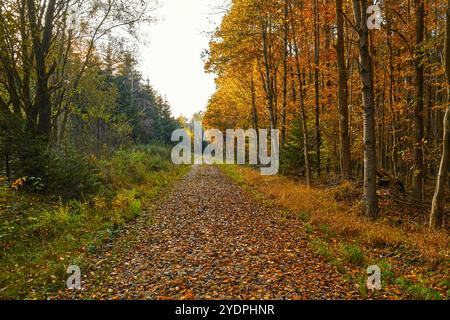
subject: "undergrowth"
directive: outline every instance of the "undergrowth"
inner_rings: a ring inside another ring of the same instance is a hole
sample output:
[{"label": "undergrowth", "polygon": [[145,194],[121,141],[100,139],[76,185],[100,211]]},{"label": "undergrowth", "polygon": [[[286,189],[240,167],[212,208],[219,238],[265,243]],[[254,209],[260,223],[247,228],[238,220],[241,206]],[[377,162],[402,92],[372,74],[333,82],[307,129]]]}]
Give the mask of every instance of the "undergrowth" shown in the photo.
[{"label": "undergrowth", "polygon": [[[362,298],[396,298],[400,296],[415,299],[440,299],[449,297],[449,237],[447,231],[431,231],[424,227],[414,231],[401,229],[401,226],[394,226],[383,219],[373,221],[361,216],[359,206],[353,207],[336,200],[336,193],[326,188],[309,188],[302,184],[281,176],[261,176],[257,171],[245,166],[221,166],[222,171],[236,182],[244,189],[263,201],[281,208],[283,212],[288,211],[303,224],[299,232],[304,232],[309,238],[309,246],[313,253],[321,257],[336,268],[338,272],[343,273],[359,292]],[[369,292],[364,284],[368,277],[366,269],[370,265],[377,265],[381,268],[382,292]],[[338,198],[354,200],[359,191],[345,184],[339,189]],[[409,276],[411,280],[405,281]]]},{"label": "undergrowth", "polygon": [[64,288],[67,267],[74,264],[81,265],[85,254],[94,252],[105,243],[114,240],[124,225],[134,220],[150,204],[156,201],[161,192],[187,172],[188,166],[174,166],[170,160],[170,149],[157,146],[145,146],[134,149],[119,151],[109,159],[96,160],[95,164],[99,174],[98,178],[102,183],[98,192],[74,198],[61,198],[53,199],[46,196],[20,189],[20,183],[11,183],[2,178],[0,182],[0,268],[0,299],[39,299],[47,297]]}]

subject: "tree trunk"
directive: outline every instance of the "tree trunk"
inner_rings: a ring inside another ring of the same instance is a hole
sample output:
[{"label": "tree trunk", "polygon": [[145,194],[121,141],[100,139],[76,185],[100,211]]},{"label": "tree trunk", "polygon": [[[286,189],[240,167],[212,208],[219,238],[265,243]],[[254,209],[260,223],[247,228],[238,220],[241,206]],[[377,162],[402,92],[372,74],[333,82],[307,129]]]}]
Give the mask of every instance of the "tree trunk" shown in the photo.
[{"label": "tree trunk", "polygon": [[339,72],[339,83],[338,87],[339,105],[339,112],[340,142],[342,158],[341,171],[343,178],[347,179],[351,178],[351,160],[349,136],[348,105],[348,93],[347,72],[345,60],[344,35],[344,22],[342,6],[342,0],[336,0],[336,10],[337,36],[338,36],[336,49],[337,51],[337,60]]},{"label": "tree trunk", "polygon": [[303,78],[300,72],[300,68],[298,68],[299,80],[300,101],[301,121],[303,137],[303,146],[305,166],[305,171],[307,186],[310,187],[311,185],[311,169],[309,159],[309,153],[307,123],[307,118],[305,110],[304,101]]},{"label": "tree trunk", "polygon": [[48,82],[49,75],[53,73],[53,71],[48,69],[55,69],[56,65],[48,67],[46,61],[51,44],[54,24],[53,24],[56,7],[56,0],[49,0],[45,13],[45,24],[43,28],[42,35],[39,27],[38,26],[38,13],[37,13],[34,0],[27,0],[28,10],[28,14],[33,46],[33,51],[35,59],[36,81],[36,99],[33,108],[33,116],[38,116],[37,123],[37,132],[42,135],[48,140],[50,138],[51,122],[51,100]]},{"label": "tree trunk", "polygon": [[424,69],[422,59],[421,47],[424,40],[424,0],[415,0],[416,12],[416,55],[414,63],[415,65],[415,103],[414,114],[415,136],[414,159],[413,187],[415,199],[423,200],[424,165],[423,158],[423,149],[424,127],[423,117],[424,105]]},{"label": "tree trunk", "polygon": [[360,76],[362,85],[362,94],[364,110],[364,194],[365,212],[368,217],[373,218],[378,218],[378,201],[376,191],[376,175],[377,167],[375,133],[375,129],[374,110],[375,112],[373,77],[372,60],[369,48],[369,30],[366,23],[366,14],[368,6],[367,0],[353,0],[353,4],[356,22],[356,26],[359,37]]},{"label": "tree trunk", "polygon": [[9,181],[11,180],[10,167],[10,162],[9,155],[8,151],[6,151],[5,156],[5,172],[7,180]]},{"label": "tree trunk", "polygon": [[281,118],[282,122],[281,127],[282,125],[281,132],[281,146],[284,148],[286,140],[286,129],[287,95],[287,73],[288,45],[288,0],[285,0],[284,13],[284,20],[283,25],[284,29],[283,42],[283,90],[282,113]]},{"label": "tree trunk", "polygon": [[[430,228],[438,228],[442,226],[443,220],[442,204],[444,196],[446,182],[448,173],[448,169],[450,165],[450,104],[447,104],[447,107],[444,119],[443,151],[439,170],[435,192],[432,203],[432,207],[430,217]],[[450,27],[450,0],[448,0],[448,5],[446,17],[447,20],[446,25],[445,48],[445,66],[448,89],[447,90],[448,94],[447,97],[450,96]]]},{"label": "tree trunk", "polygon": [[[256,105],[255,86],[254,80],[253,77],[253,72],[251,75],[251,81],[250,85],[251,93],[252,111],[252,115],[254,128],[256,132],[257,140],[256,150],[259,150],[259,134],[258,115]],[[257,160],[259,164],[259,156]]]},{"label": "tree trunk", "polygon": [[262,35],[263,55],[264,59],[265,77],[265,81],[267,105],[268,108],[271,127],[272,129],[276,129],[276,124],[274,112],[273,86],[273,83],[271,79],[270,69],[269,54],[269,48],[267,36],[267,24],[266,20],[261,22],[262,31]]},{"label": "tree trunk", "polygon": [[293,16],[292,12],[292,8],[290,8],[291,27],[293,39],[295,56],[295,63],[299,85],[299,93],[300,97],[299,101],[300,103],[301,123],[303,138],[303,150],[305,165],[305,173],[307,186],[310,187],[311,185],[311,168],[309,160],[309,147],[307,125],[307,118],[304,103],[303,77],[302,75],[299,58],[299,52],[297,44],[296,35]]},{"label": "tree trunk", "polygon": [[319,21],[319,17],[318,0],[313,0],[314,22],[314,76],[315,98],[315,120],[316,142],[316,151],[317,173],[320,178],[321,172],[321,140],[320,121],[320,117],[319,80],[319,56],[320,42]]}]

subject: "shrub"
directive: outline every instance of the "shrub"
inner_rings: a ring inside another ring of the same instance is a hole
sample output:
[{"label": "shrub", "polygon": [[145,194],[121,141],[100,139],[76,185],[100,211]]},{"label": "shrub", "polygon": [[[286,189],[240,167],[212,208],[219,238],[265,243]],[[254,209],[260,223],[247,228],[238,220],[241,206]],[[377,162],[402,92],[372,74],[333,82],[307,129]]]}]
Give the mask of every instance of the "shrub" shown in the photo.
[{"label": "shrub", "polygon": [[65,196],[77,198],[81,195],[96,192],[100,185],[98,177],[98,171],[95,166],[88,161],[84,155],[73,148],[69,146],[58,148],[53,148],[49,154],[49,161],[46,181],[44,181],[44,185],[46,185],[46,191]]},{"label": "shrub", "polygon": [[136,150],[140,150],[152,156],[158,156],[163,159],[167,159],[167,160],[171,158],[171,148],[168,147],[163,145],[153,144],[151,145],[144,145],[136,147]]},{"label": "shrub", "polygon": [[86,202],[82,202],[75,199],[68,201],[68,205],[70,209],[70,213],[73,215],[80,216],[87,215],[89,210],[89,204]]},{"label": "shrub", "polygon": [[113,208],[112,217],[112,221],[115,226],[118,226],[138,216],[142,209],[142,205],[140,200],[136,198],[136,192],[133,190],[122,190],[118,192],[115,198],[112,202],[112,210]]},{"label": "shrub", "polygon": [[[137,184],[142,184],[150,180],[150,176],[153,172],[157,172],[169,169],[169,158],[165,158],[168,155],[166,150],[161,147],[148,147],[140,147],[133,150],[123,150],[116,152],[110,160],[102,162],[100,166],[101,168],[101,174],[106,183],[121,188],[125,188]],[[155,153],[150,152],[155,151]]]},{"label": "shrub", "polygon": [[32,216],[28,218],[30,224],[28,230],[42,238],[46,239],[50,237],[54,236],[61,230],[69,225],[70,219],[70,209],[68,204],[63,204],[61,200],[58,205],[52,210],[45,210],[37,216]]}]

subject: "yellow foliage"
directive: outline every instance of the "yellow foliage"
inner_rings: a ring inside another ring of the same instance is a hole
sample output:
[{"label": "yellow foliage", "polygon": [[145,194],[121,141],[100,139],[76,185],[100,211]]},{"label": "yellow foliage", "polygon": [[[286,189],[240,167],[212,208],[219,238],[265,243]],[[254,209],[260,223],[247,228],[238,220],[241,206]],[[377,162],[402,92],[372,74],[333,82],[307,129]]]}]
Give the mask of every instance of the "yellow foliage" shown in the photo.
[{"label": "yellow foliage", "polygon": [[106,209],[108,205],[107,204],[107,200],[103,197],[99,195],[95,195],[97,196],[94,196],[93,200],[92,200],[94,208],[98,210],[102,210]]},{"label": "yellow foliage", "polygon": [[24,185],[27,179],[27,177],[22,177],[17,179],[12,183],[11,188],[12,188],[16,190],[20,189],[18,188]]},{"label": "yellow foliage", "polygon": [[417,248],[424,257],[431,261],[448,259],[450,240],[448,234],[444,231],[431,231],[426,228],[420,228],[416,231],[405,231],[398,227],[391,226],[386,221],[372,221],[359,214],[360,210],[336,201],[328,190],[311,188],[293,181],[285,177],[275,176],[261,176],[257,171],[244,167],[239,167],[239,172],[246,183],[259,192],[266,195],[277,204],[293,212],[308,212],[311,217],[311,223],[318,226],[324,224],[328,225],[331,231],[350,240],[358,239],[369,246],[376,247],[382,247],[389,246],[396,247],[403,243]]}]

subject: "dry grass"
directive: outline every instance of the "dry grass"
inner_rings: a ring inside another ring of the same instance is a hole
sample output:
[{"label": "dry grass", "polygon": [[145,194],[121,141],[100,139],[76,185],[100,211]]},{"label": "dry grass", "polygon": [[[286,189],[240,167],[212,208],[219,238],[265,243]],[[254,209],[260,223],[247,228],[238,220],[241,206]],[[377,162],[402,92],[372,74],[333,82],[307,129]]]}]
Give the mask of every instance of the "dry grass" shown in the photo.
[{"label": "dry grass", "polygon": [[381,219],[377,221],[372,221],[359,214],[360,210],[358,206],[352,207],[343,202],[336,201],[330,189],[321,189],[309,188],[285,177],[275,176],[262,176],[256,171],[246,167],[236,168],[245,182],[258,192],[268,196],[275,204],[295,213],[308,212],[311,218],[310,222],[315,225],[327,225],[331,231],[349,240],[356,240],[370,247],[382,248],[391,247],[395,248],[402,244],[419,251],[422,258],[429,263],[448,261],[449,257],[449,234],[445,231],[432,231],[425,227],[420,227],[413,231],[390,225]]}]

